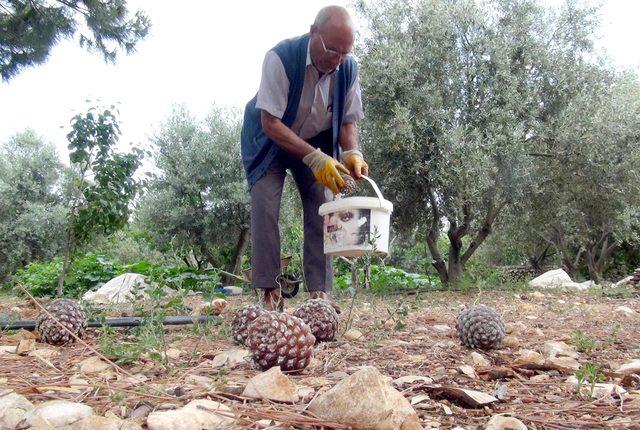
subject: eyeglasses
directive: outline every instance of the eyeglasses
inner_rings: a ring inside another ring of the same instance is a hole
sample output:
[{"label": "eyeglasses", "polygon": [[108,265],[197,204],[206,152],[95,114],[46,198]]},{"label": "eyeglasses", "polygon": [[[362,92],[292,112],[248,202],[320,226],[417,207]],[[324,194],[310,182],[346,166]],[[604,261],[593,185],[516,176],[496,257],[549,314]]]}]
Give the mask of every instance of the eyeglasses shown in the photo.
[{"label": "eyeglasses", "polygon": [[344,53],[331,49],[327,48],[325,44],[321,34],[317,33],[319,37],[326,55],[336,59],[340,58],[341,59],[349,57],[351,54],[351,52]]}]

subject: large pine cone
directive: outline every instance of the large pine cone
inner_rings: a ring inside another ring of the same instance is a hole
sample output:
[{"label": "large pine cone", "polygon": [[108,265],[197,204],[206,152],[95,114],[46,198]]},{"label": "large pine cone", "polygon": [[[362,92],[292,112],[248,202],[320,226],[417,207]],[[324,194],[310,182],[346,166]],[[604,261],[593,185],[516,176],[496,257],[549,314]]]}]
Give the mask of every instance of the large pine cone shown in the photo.
[{"label": "large pine cone", "polygon": [[249,329],[248,346],[256,363],[264,370],[277,366],[286,371],[295,371],[304,369],[309,363],[312,355],[315,339],[308,325],[299,318],[283,313],[264,311],[264,313],[254,320]]},{"label": "large pine cone", "polygon": [[631,275],[631,279],[629,280],[627,284],[631,287],[636,289],[640,289],[640,268],[637,268],[633,274]]},{"label": "large pine cone", "polygon": [[240,345],[246,345],[249,335],[249,325],[265,311],[257,305],[252,306],[247,306],[237,311],[231,325],[233,341]]},{"label": "large pine cone", "polygon": [[[55,299],[46,305],[45,308],[51,315],[78,337],[82,337],[86,329],[86,321],[85,316],[78,304],[75,301],[67,299]],[[54,345],[61,345],[75,342],[74,337],[61,327],[45,312],[41,312],[36,321],[36,325],[35,329],[39,336],[42,342]]]},{"label": "large pine cone", "polygon": [[336,332],[338,328],[338,316],[334,308],[326,300],[320,299],[310,299],[305,302],[295,311],[293,315],[303,320],[310,328],[317,341],[329,341],[334,340]]},{"label": "large pine cone", "polygon": [[502,320],[495,310],[485,305],[476,305],[464,309],[459,315],[457,319],[456,328],[459,336],[463,344],[470,348],[477,348],[486,350],[495,348],[499,346],[505,334],[505,328]]}]

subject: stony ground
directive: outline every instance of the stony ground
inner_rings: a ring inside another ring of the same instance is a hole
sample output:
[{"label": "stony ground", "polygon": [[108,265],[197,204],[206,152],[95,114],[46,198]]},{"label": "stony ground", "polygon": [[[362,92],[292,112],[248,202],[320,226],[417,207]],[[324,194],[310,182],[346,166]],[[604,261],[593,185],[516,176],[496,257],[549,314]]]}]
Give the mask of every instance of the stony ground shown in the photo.
[{"label": "stony ground", "polygon": [[[100,332],[92,329],[85,338],[87,345],[55,347],[27,340],[34,336],[29,332],[2,333],[0,337],[0,412],[2,395],[12,391],[37,404],[58,398],[90,405],[96,414],[114,419],[122,418],[134,428],[147,428],[147,417],[151,411],[178,409],[192,400],[209,398],[230,407],[236,428],[347,428],[341,423],[318,420],[306,409],[309,402],[363,366],[375,366],[414,407],[424,428],[461,429],[485,428],[491,417],[501,413],[516,418],[530,429],[640,428],[640,376],[631,372],[627,375],[617,369],[626,363],[640,359],[640,299],[631,295],[594,290],[585,292],[493,292],[396,294],[381,296],[360,294],[352,305],[350,298],[342,296],[341,333],[337,341],[317,345],[311,365],[299,374],[287,375],[297,386],[300,398],[295,404],[250,399],[242,393],[250,378],[259,373],[230,340],[229,325],[236,309],[255,300],[255,296],[232,297],[221,316],[223,324],[200,327],[169,327],[164,334],[166,361],[152,354],[117,367],[99,360],[93,348],[98,348]],[[500,350],[472,351],[461,346],[455,331],[455,319],[464,305],[482,302],[495,308],[504,318],[508,334]],[[5,297],[0,304],[0,313],[19,313],[22,318],[32,318],[39,312],[32,301]],[[581,386],[567,380],[586,371],[587,375]],[[592,391],[588,382],[598,373],[605,385],[596,385]],[[305,297],[301,296],[286,303],[291,312]],[[494,397],[485,399],[461,390],[475,390]],[[120,339],[127,340],[127,331],[121,330]],[[14,353],[22,339],[21,354]]]}]

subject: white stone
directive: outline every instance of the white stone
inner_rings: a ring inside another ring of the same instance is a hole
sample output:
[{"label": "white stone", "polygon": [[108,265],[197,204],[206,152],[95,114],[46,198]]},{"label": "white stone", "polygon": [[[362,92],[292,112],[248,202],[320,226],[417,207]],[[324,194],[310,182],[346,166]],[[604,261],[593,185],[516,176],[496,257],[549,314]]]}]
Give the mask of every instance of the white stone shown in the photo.
[{"label": "white stone", "polygon": [[575,347],[568,345],[564,342],[552,341],[548,341],[543,344],[541,350],[546,358],[552,358],[558,356],[562,356],[575,358],[579,358],[579,354],[576,352]]},{"label": "white stone", "polygon": [[629,281],[633,279],[633,276],[630,275],[619,281],[614,284],[613,283],[613,287],[620,287],[627,286]]},{"label": "white stone", "polygon": [[406,375],[393,380],[393,384],[399,387],[416,383],[425,383],[429,384],[434,382],[430,377],[415,375]]},{"label": "white stone", "polygon": [[473,351],[470,355],[473,361],[474,365],[481,367],[489,367],[490,363],[484,356],[477,352]]},{"label": "white stone", "polygon": [[346,340],[350,340],[350,341],[362,339],[363,335],[359,330],[354,329],[350,329],[345,332],[343,336]]},{"label": "white stone", "polygon": [[62,400],[53,400],[39,404],[34,408],[26,413],[20,425],[36,426],[37,425],[47,424],[54,427],[60,427],[70,425],[87,417],[94,415],[93,409],[89,405]]},{"label": "white stone", "polygon": [[233,411],[227,406],[221,403],[205,399],[200,399],[192,401],[180,409],[164,411],[156,411],[151,413],[147,418],[147,425],[150,430],[184,430],[201,429],[205,430],[220,429],[230,429],[234,427],[235,423],[233,416]]},{"label": "white stone", "polygon": [[555,269],[547,272],[535,278],[529,282],[529,286],[533,288],[555,288],[560,287],[564,283],[572,282],[572,281],[568,274],[562,269]]},{"label": "white stone", "polygon": [[483,430],[527,430],[527,426],[519,420],[512,417],[508,417],[500,415],[494,415],[487,423]]},{"label": "white stone", "polygon": [[452,329],[448,325],[440,324],[436,325],[433,325],[432,328],[434,331],[442,333],[447,333]]},{"label": "white stone", "polygon": [[565,282],[560,285],[561,288],[565,288],[569,289],[580,290],[578,291],[586,290],[591,287],[591,281],[580,283],[569,281],[571,282]]},{"label": "white stone", "polygon": [[26,412],[27,412],[33,408],[33,404],[23,396],[13,392],[0,396],[0,428],[14,429],[23,418]]},{"label": "white stone", "polygon": [[230,349],[232,350],[223,351],[215,356],[211,363],[213,368],[218,368],[224,366],[228,367],[230,369],[237,367],[238,365],[246,363],[248,359],[251,355],[250,351],[246,349]]},{"label": "white stone", "polygon": [[296,403],[299,399],[296,385],[285,375],[281,371],[280,367],[276,366],[265,372],[259,374],[250,379],[242,394],[243,396],[252,398],[268,400],[287,403]]},{"label": "white stone", "polygon": [[328,421],[333,421],[357,428],[376,430],[415,430],[422,429],[419,418],[410,403],[403,395],[388,384],[387,380],[375,367],[367,366],[344,379],[328,391],[315,398],[309,405],[308,409],[319,417]]},{"label": "white stone", "polygon": [[622,313],[627,316],[633,316],[636,312],[632,309],[626,306],[617,306],[619,307],[615,308],[615,312],[620,313]]},{"label": "white stone", "polygon": [[616,368],[616,373],[625,374],[639,374],[640,376],[640,359],[636,359],[631,361],[624,364],[617,369]]},{"label": "white stone", "polygon": [[79,363],[80,367],[80,372],[86,375],[98,373],[101,373],[111,368],[110,364],[106,362],[101,360],[100,357],[94,356],[86,359]]}]

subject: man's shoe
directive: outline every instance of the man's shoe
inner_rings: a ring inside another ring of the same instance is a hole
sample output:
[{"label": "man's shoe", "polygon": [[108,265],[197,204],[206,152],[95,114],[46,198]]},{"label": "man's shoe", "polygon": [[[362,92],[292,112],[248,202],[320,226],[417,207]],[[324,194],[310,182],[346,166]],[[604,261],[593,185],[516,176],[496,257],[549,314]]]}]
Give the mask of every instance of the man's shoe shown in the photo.
[{"label": "man's shoe", "polygon": [[264,290],[264,309],[268,311],[273,311],[282,312],[284,309],[284,300],[282,297],[279,289],[273,289],[269,290]]},{"label": "man's shoe", "polygon": [[313,299],[321,299],[325,300],[333,307],[337,314],[341,314],[341,308],[333,298],[330,293],[327,293],[323,291],[310,291],[310,297]]}]

